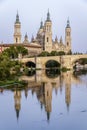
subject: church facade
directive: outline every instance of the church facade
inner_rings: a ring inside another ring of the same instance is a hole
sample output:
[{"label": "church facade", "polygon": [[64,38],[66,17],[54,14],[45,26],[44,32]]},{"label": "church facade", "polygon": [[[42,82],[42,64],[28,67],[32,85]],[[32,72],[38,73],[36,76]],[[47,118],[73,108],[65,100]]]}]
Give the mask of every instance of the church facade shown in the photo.
[{"label": "church facade", "polygon": [[50,14],[48,10],[47,17],[47,18],[44,24],[43,23],[41,20],[39,31],[38,29],[38,31],[36,35],[36,38],[35,38],[32,36],[30,43],[28,39],[27,32],[24,38],[24,41],[20,40],[22,39],[21,26],[21,22],[20,22],[18,13],[17,12],[16,19],[16,20],[14,24],[14,35],[13,33],[14,40],[13,44],[11,43],[6,44],[4,43],[0,44],[0,50],[1,52],[7,48],[13,45],[17,46],[21,45],[28,49],[29,55],[37,55],[43,51],[51,52],[54,51],[58,51],[56,52],[62,51],[66,53],[66,54],[70,52],[71,50],[71,29],[70,25],[69,20],[67,20],[67,24],[65,30],[65,40],[64,44],[61,36],[60,41],[58,41],[57,36],[53,42],[52,35],[52,22],[50,18]]}]

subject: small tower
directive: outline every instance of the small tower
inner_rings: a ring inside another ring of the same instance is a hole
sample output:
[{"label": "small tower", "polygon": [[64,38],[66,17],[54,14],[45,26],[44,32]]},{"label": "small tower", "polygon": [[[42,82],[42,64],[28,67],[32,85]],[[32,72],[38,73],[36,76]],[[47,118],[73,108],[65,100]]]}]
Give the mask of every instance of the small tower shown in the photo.
[{"label": "small tower", "polygon": [[44,47],[45,51],[51,52],[52,50],[52,23],[50,19],[50,14],[48,9],[47,18],[45,22],[44,29],[45,38],[44,36]]},{"label": "small tower", "polygon": [[27,33],[26,32],[24,39],[24,43],[23,41],[24,44],[29,43]]},{"label": "small tower", "polygon": [[40,28],[41,29],[43,29],[43,21],[41,19]]},{"label": "small tower", "polygon": [[33,35],[32,34],[31,42],[35,42],[33,41],[35,40]]},{"label": "small tower", "polygon": [[65,42],[67,49],[68,52],[72,51],[71,50],[71,29],[69,19],[67,21],[67,25],[65,31]]},{"label": "small tower", "polygon": [[56,35],[55,39],[55,43],[58,43],[58,39]]},{"label": "small tower", "polygon": [[37,40],[40,41],[41,40],[41,36],[42,38],[44,34],[43,30],[44,26],[43,25],[43,21],[41,20],[39,29],[37,35]]},{"label": "small tower", "polygon": [[62,45],[63,44],[62,35],[60,38],[60,44]]},{"label": "small tower", "polygon": [[44,51],[44,30],[43,21],[41,19],[40,26],[40,27],[38,31],[36,39],[41,46],[42,46],[42,47]]},{"label": "small tower", "polygon": [[17,11],[16,20],[14,26],[14,43],[18,43],[17,44],[21,43],[21,24],[19,20],[19,16]]}]

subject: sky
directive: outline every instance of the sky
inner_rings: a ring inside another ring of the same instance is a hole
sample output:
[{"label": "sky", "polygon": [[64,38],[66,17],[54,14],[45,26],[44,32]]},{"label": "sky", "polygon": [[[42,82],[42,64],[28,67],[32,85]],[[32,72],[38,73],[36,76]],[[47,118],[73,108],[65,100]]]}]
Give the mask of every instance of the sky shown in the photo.
[{"label": "sky", "polygon": [[69,17],[71,29],[72,41],[72,51],[75,52],[81,52],[86,53],[87,51],[87,0],[0,0],[0,42],[7,43],[13,43],[14,24],[16,18],[17,10],[18,10],[19,15],[21,24],[22,40],[23,42],[24,36],[26,33],[27,32],[29,40],[30,41],[33,34],[35,37],[40,26],[40,24],[41,18],[43,22],[46,20],[48,10],[49,8],[50,15],[51,15],[53,35],[53,40],[57,36],[60,41],[60,37],[62,36],[64,42],[65,40],[65,29],[68,17]]}]

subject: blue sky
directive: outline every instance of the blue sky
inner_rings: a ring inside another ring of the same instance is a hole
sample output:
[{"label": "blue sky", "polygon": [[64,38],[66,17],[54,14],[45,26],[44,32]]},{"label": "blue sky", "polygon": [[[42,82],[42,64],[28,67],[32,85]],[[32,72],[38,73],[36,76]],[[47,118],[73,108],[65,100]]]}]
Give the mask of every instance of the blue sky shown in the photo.
[{"label": "blue sky", "polygon": [[72,48],[73,52],[86,52],[87,50],[87,0],[71,0],[73,1],[67,0],[26,0],[0,0],[0,42],[2,41],[6,43],[12,43],[13,41],[14,24],[17,11],[18,10],[20,18],[21,23],[22,41],[26,32],[27,32],[30,41],[32,34],[35,36],[36,36],[36,34],[40,25],[41,18],[44,22],[46,19],[46,17],[48,9],[49,8],[51,16],[53,32],[53,40],[57,34],[59,40],[61,36],[63,37],[63,41],[65,41],[65,30],[67,18],[69,17],[72,30]]}]

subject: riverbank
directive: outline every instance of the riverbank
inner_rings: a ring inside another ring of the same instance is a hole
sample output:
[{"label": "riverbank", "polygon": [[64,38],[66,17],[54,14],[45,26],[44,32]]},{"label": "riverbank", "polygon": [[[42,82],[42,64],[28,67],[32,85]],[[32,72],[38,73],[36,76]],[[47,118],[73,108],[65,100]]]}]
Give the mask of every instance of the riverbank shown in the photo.
[{"label": "riverbank", "polygon": [[8,88],[9,86],[9,88],[14,86],[15,87],[21,87],[19,86],[23,87],[26,83],[23,81],[10,80],[6,80],[4,81],[0,81],[0,88]]}]

